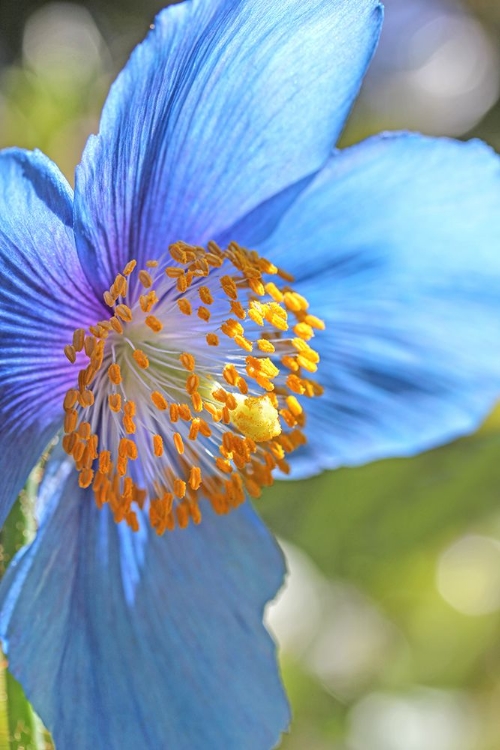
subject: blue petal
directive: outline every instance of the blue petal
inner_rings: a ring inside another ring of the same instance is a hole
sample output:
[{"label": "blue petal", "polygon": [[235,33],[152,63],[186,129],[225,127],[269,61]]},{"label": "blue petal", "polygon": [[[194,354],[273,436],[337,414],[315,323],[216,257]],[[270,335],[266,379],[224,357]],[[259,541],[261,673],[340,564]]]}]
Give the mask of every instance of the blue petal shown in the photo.
[{"label": "blue petal", "polygon": [[201,526],[169,533],[160,538],[146,530],[136,536],[128,528],[116,526],[106,508],[99,512],[89,494],[78,487],[76,473],[67,462],[50,462],[42,487],[42,502],[47,503],[37,538],[16,558],[0,588],[0,632],[12,672],[21,682],[27,695],[53,735],[58,750],[131,750],[168,747],[182,750],[267,750],[275,745],[290,719],[278,672],[274,645],[262,622],[263,607],[283,582],[283,560],[277,545],[248,505],[223,518],[206,509]]},{"label": "blue petal", "polygon": [[326,394],[308,407],[308,448],[295,458],[293,477],[344,464],[354,464],[386,456],[410,455],[475,429],[500,394],[500,161],[487,146],[478,142],[462,143],[403,134],[376,138],[337,154],[295,202],[269,240],[259,250],[297,276],[295,287],[311,301],[311,310],[326,320],[328,330],[313,340],[323,358],[318,377],[326,387]]},{"label": "blue petal", "polygon": [[317,169],[327,158],[343,124],[378,38],[382,12],[377,0],[286,0],[276,3],[261,0],[196,0],[171,6],[158,15],[153,31],[136,51],[114,85],[103,112],[99,135],[89,140],[76,176],[75,209],[79,254],[99,293],[132,256],[142,262],[160,255],[169,243],[179,240],[200,244],[217,236],[260,203]]},{"label": "blue petal", "polygon": [[[61,422],[63,393],[69,387],[70,367],[63,353],[64,344],[71,343],[72,330],[88,322],[90,312],[97,307],[82,271],[75,249],[72,228],[72,193],[70,187],[52,162],[39,152],[32,153],[13,149],[0,152],[0,344],[2,376],[0,383],[0,411],[2,426],[0,433],[0,474],[2,478],[2,491],[0,495],[0,526],[32,468]],[[96,322],[95,311],[90,319]]]}]

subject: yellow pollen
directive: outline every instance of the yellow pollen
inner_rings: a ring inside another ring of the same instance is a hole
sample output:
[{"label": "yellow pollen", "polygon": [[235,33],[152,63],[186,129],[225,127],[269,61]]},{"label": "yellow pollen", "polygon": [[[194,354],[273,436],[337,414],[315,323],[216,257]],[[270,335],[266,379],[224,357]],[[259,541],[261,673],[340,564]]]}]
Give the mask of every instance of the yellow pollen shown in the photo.
[{"label": "yellow pollen", "polygon": [[237,406],[231,413],[231,420],[236,427],[246,436],[258,443],[270,440],[281,433],[278,411],[267,396],[253,397],[246,397],[236,394]]}]

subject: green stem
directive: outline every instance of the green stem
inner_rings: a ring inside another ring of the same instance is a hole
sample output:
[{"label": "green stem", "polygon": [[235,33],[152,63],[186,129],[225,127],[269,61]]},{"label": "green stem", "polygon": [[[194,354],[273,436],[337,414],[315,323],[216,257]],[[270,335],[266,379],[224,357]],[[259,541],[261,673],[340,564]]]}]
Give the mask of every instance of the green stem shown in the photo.
[{"label": "green stem", "polygon": [[[4,668],[3,673],[5,696],[4,709],[5,715],[0,717],[0,735],[8,735],[6,743],[1,744],[9,750],[41,750],[44,746],[40,728],[40,723],[25,696],[21,684]],[[2,576],[15,554],[33,537],[32,503],[33,492],[37,482],[31,477],[12,509],[0,533],[1,565],[0,572]]]}]

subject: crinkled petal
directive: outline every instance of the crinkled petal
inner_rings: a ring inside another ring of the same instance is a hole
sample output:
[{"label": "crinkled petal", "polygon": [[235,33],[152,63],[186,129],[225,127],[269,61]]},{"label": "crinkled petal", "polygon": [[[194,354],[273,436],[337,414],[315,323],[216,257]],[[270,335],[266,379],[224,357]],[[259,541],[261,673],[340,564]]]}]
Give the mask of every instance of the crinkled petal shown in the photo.
[{"label": "crinkled petal", "polygon": [[0,410],[2,421],[0,436],[0,474],[2,478],[2,491],[0,495],[0,525],[32,467],[39,457],[61,421],[63,395],[71,375],[69,363],[63,353],[64,344],[71,343],[74,328],[87,323],[90,312],[98,307],[81,268],[75,249],[72,228],[72,191],[54,164],[41,153],[13,149],[0,152],[0,350]]},{"label": "crinkled petal", "polygon": [[322,357],[318,378],[327,389],[324,396],[308,404],[308,448],[296,457],[292,476],[388,456],[409,455],[475,429],[500,394],[500,161],[489,148],[479,142],[463,143],[404,134],[376,138],[337,154],[294,203],[269,240],[258,250],[296,275],[295,288],[311,301],[311,311],[324,318],[328,329],[313,340]]},{"label": "crinkled petal", "polygon": [[168,747],[177,750],[265,750],[274,747],[289,721],[288,708],[277,669],[275,647],[262,622],[263,607],[282,584],[284,564],[276,543],[248,505],[222,518],[207,509],[200,525],[158,537],[143,526],[138,534],[115,524],[106,508],[99,512],[88,492],[79,489],[76,472],[64,461],[50,463],[42,485],[42,502],[48,502],[36,540],[21,552],[10,567],[0,589],[0,632],[13,674],[20,680],[30,700],[52,733],[58,750],[131,750]]},{"label": "crinkled petal", "polygon": [[76,176],[75,217],[79,253],[95,288],[101,293],[130,258],[156,258],[178,239],[199,244],[216,237],[264,200],[316,170],[326,160],[339,133],[377,41],[382,13],[377,0],[286,0],[275,3],[262,0],[195,0],[171,6],[160,13],[148,38],[137,49],[112,88],[103,112],[99,135],[89,140]]}]

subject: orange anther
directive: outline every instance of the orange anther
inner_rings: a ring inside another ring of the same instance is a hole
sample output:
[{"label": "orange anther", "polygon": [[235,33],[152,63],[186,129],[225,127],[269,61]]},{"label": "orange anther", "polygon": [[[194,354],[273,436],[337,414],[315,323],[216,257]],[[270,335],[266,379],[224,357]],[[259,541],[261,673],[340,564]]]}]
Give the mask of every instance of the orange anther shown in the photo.
[{"label": "orange anther", "polygon": [[246,312],[239,301],[231,301],[230,305],[232,313],[237,317],[242,320],[246,318]]},{"label": "orange anther", "polygon": [[184,445],[181,434],[177,432],[173,434],[173,440],[176,450],[181,456],[184,452]]},{"label": "orange anther", "polygon": [[200,468],[196,466],[192,466],[190,471],[189,482],[190,487],[194,490],[198,490],[201,484],[202,480],[202,476]]},{"label": "orange anther", "polygon": [[159,266],[159,262],[156,260],[149,260],[145,262],[146,267],[152,268],[156,268]]},{"label": "orange anther", "polygon": [[152,286],[153,280],[149,272],[145,270],[141,270],[140,272],[139,270],[139,280],[142,285],[146,288],[150,288]]},{"label": "orange anther", "polygon": [[152,315],[148,315],[145,320],[146,325],[154,332],[156,333],[160,332],[163,328],[163,323],[159,319]]},{"label": "orange anther", "polygon": [[233,470],[231,465],[230,465],[229,461],[223,459],[219,457],[215,458],[215,463],[218,469],[224,473],[228,474],[232,473]]},{"label": "orange anther", "polygon": [[187,370],[192,372],[195,368],[195,360],[194,356],[188,353],[184,352],[180,355],[179,359],[182,364]]},{"label": "orange anther", "polygon": [[206,322],[210,321],[211,314],[207,307],[201,306],[199,306],[197,312],[198,317]]},{"label": "orange anther", "polygon": [[124,405],[124,413],[130,417],[134,417],[136,413],[136,405],[135,401],[131,400],[127,400]]},{"label": "orange anther", "polygon": [[200,381],[199,376],[193,373],[188,376],[186,383],[186,390],[188,394],[192,394],[198,389]]},{"label": "orange anther", "polygon": [[181,312],[186,315],[191,315],[192,313],[192,309],[191,304],[188,299],[182,298],[176,301],[180,311]]},{"label": "orange anther", "polygon": [[156,408],[163,411],[167,409],[168,403],[163,395],[158,391],[154,391],[149,395],[152,401]]},{"label": "orange anther", "polygon": [[257,345],[260,350],[265,352],[268,353],[272,353],[276,350],[274,346],[269,340],[265,339],[260,339],[257,341]]},{"label": "orange anther", "polygon": [[118,304],[115,309],[115,315],[121,319],[126,322],[132,322],[132,311],[127,305],[123,304]]},{"label": "orange anther", "polygon": [[240,335],[236,335],[234,338],[234,342],[239,346],[246,351],[252,351],[253,347],[252,343],[247,339],[244,337]]},{"label": "orange anther", "polygon": [[104,450],[99,453],[99,471],[103,474],[107,474],[109,470],[111,462],[111,454],[109,450]]},{"label": "orange anther", "polygon": [[122,377],[121,372],[120,365],[116,363],[112,363],[108,369],[108,376],[111,382],[116,385],[120,384],[122,381]]},{"label": "orange anther", "polygon": [[158,300],[157,296],[154,290],[152,290],[145,295],[141,295],[139,298],[139,302],[142,310],[146,313],[150,312],[150,311],[154,305]]},{"label": "orange anther", "polygon": [[68,411],[67,410],[64,420],[64,432],[69,433],[73,432],[76,428],[78,417],[77,411],[73,409]]},{"label": "orange anther", "polygon": [[138,365],[141,369],[147,369],[149,366],[149,359],[143,351],[139,349],[135,349],[132,356]]},{"label": "orange anther", "polygon": [[173,489],[175,494],[177,498],[181,499],[185,496],[186,490],[186,482],[177,477],[174,481]]},{"label": "orange anther", "polygon": [[85,332],[83,328],[79,328],[74,331],[73,336],[73,346],[76,352],[82,351],[84,344],[85,336]]},{"label": "orange anther", "polygon": [[153,435],[153,447],[154,455],[157,457],[161,457],[163,454],[164,449],[163,444],[163,440],[161,436],[157,434]]},{"label": "orange anther", "polygon": [[218,336],[214,333],[208,333],[206,336],[206,341],[209,346],[218,346],[219,342],[219,340]]},{"label": "orange anther", "polygon": [[90,423],[88,422],[82,422],[78,427],[78,428],[77,432],[81,439],[86,440],[90,439],[91,431]]},{"label": "orange anther", "polygon": [[79,479],[79,485],[81,488],[85,488],[89,487],[92,482],[94,476],[94,472],[89,468],[85,468],[80,474]]},{"label": "orange anther", "polygon": [[121,408],[121,395],[117,393],[113,393],[108,395],[108,404],[110,409],[114,412],[119,412]]},{"label": "orange anther", "polygon": [[73,364],[76,360],[76,353],[75,348],[71,345],[66,345],[64,348],[64,353],[68,360]]},{"label": "orange anther", "polygon": [[202,302],[206,305],[211,305],[214,300],[209,287],[205,286],[201,286],[198,291],[199,296]]},{"label": "orange anther", "polygon": [[119,319],[115,316],[113,316],[109,321],[111,326],[116,333],[121,334],[123,333],[123,327]]},{"label": "orange anther", "polygon": [[134,434],[136,430],[136,427],[133,421],[133,418],[127,415],[126,414],[123,418],[123,425],[126,433],[129,434]]},{"label": "orange anther", "polygon": [[103,298],[106,305],[110,307],[113,307],[115,300],[108,289],[103,294]]},{"label": "orange anther", "polygon": [[191,423],[190,429],[188,434],[188,438],[191,440],[196,440],[199,431],[200,425],[200,419],[195,417]]},{"label": "orange anther", "polygon": [[171,422],[177,422],[179,418],[179,409],[177,404],[175,403],[171,403],[169,409],[169,415]]},{"label": "orange anther", "polygon": [[72,409],[77,402],[78,392],[74,389],[69,389],[66,394],[64,400],[63,404],[63,408],[66,410]]},{"label": "orange anther", "polygon": [[126,265],[123,271],[123,275],[125,276],[129,276],[135,268],[138,261],[134,260],[130,260]]},{"label": "orange anther", "polygon": [[84,349],[87,356],[90,357],[92,354],[94,350],[96,343],[96,339],[92,336],[87,336],[84,341]]}]

